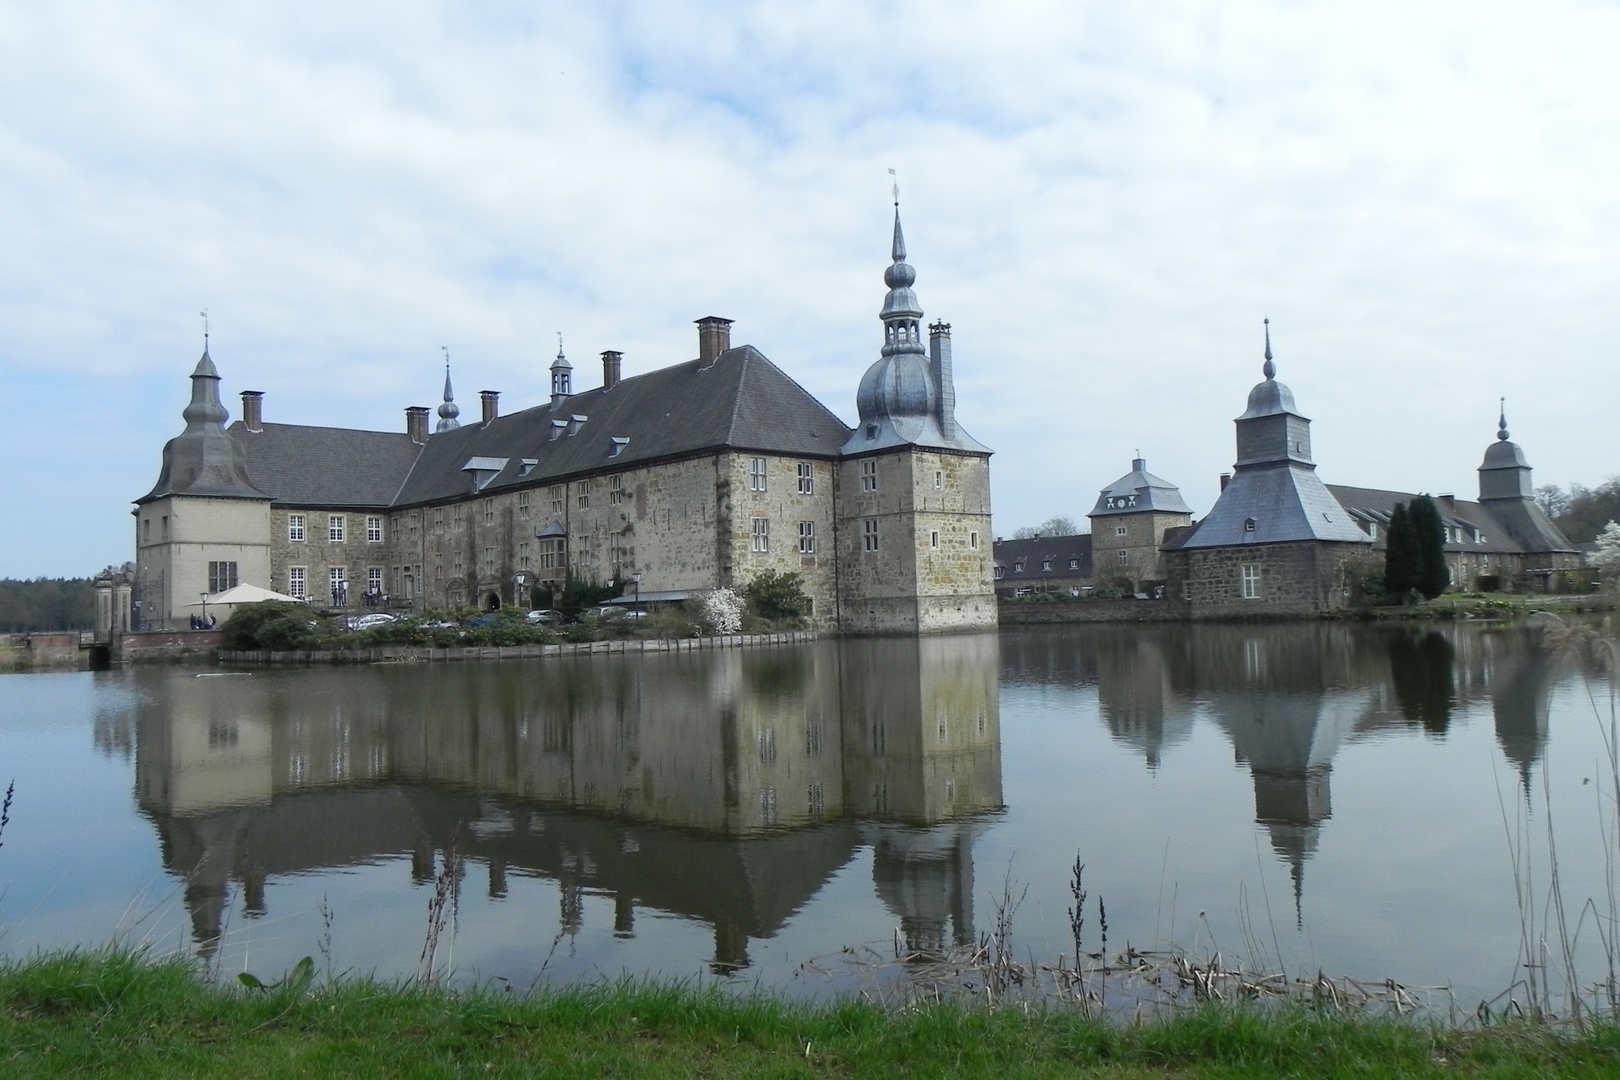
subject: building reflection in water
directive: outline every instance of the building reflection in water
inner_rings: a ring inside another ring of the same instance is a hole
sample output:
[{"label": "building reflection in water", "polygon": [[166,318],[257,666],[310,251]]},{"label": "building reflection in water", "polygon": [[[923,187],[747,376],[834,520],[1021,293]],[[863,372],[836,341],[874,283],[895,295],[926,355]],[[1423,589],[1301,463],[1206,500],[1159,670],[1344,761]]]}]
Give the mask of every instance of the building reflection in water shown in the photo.
[{"label": "building reflection in water", "polygon": [[1189,738],[1198,717],[1211,719],[1222,729],[1253,784],[1256,823],[1265,830],[1274,853],[1288,864],[1295,889],[1296,919],[1301,921],[1306,863],[1317,849],[1322,828],[1332,815],[1331,782],[1332,761],[1343,743],[1385,732],[1415,729],[1443,739],[1457,709],[1489,699],[1502,752],[1517,769],[1528,795],[1531,770],[1544,751],[1555,665],[1523,628],[1463,633],[1449,627],[1371,629],[1335,624],[1160,626],[1121,634],[1114,627],[1072,628],[1059,633],[1012,634],[1002,643],[1007,681],[1096,685],[1100,715],[1114,739],[1141,754],[1149,770],[1157,770],[1164,752]]},{"label": "building reflection in water", "polygon": [[969,635],[497,665],[391,666],[198,677],[179,671],[144,671],[135,720],[138,803],[158,828],[165,868],[183,879],[196,942],[205,955],[217,947],[233,883],[240,887],[246,917],[266,914],[265,883],[274,877],[408,856],[413,881],[431,881],[453,844],[467,868],[483,864],[490,897],[505,897],[509,872],[556,879],[563,933],[579,931],[587,894],[612,896],[616,936],[634,936],[638,909],[654,908],[712,925],[716,972],[747,967],[749,941],[773,935],[864,844],[873,847],[875,889],[919,949],[972,938],[972,845],[985,820],[1002,807],[996,636]]}]

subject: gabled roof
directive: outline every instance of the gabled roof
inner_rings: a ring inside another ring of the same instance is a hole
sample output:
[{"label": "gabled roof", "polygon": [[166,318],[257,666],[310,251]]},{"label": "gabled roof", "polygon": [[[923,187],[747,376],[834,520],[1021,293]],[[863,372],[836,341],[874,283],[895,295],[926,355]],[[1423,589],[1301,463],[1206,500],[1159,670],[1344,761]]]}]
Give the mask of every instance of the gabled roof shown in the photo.
[{"label": "gabled roof", "polygon": [[[1464,541],[1445,544],[1447,551],[1492,553],[1566,552],[1576,550],[1534,504],[1529,504],[1552,531],[1553,536],[1547,537],[1538,532],[1530,534],[1528,544],[1522,534],[1524,523],[1517,520],[1516,506],[1508,506],[1508,513],[1503,513],[1503,500],[1484,503],[1442,497],[1434,499],[1445,525],[1462,529]],[[1329,490],[1350,513],[1362,523],[1377,523],[1380,527],[1379,541],[1396,504],[1409,502],[1419,495],[1412,493],[1329,484]],[[1483,537],[1478,543],[1472,539],[1476,532]]]},{"label": "gabled roof", "polygon": [[251,432],[238,420],[227,432],[245,458],[253,482],[279,503],[298,506],[389,507],[423,448],[406,434],[338,428],[266,423],[259,432]]},{"label": "gabled roof", "polygon": [[[1075,577],[1091,577],[1093,569],[1093,538],[1091,534],[1071,535],[995,541],[992,560],[1006,569],[1001,584]],[[1041,569],[1049,558],[1052,562],[1052,570]],[[1020,560],[1025,564],[1022,571],[1013,570]],[[1078,568],[1070,569],[1070,561],[1078,561]]]},{"label": "gabled roof", "polygon": [[554,407],[550,403],[431,436],[395,501],[399,504],[425,503],[464,497],[471,489],[464,467],[475,458],[508,458],[504,468],[481,489],[485,493],[707,451],[735,449],[824,458],[836,456],[849,431],[844,423],[752,346],[727,349],[708,368],[695,360],[624,379],[611,388],[599,388],[569,396]]}]

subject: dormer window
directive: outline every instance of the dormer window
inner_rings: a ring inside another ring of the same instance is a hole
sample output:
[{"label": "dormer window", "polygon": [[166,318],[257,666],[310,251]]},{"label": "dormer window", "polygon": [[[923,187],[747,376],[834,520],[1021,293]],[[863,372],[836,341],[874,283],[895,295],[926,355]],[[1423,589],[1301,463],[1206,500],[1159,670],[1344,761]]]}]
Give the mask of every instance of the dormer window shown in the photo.
[{"label": "dormer window", "polygon": [[534,470],[538,463],[537,459],[520,459],[519,476],[527,476]]},{"label": "dormer window", "polygon": [[1256,531],[1256,521],[1252,518],[1246,518],[1244,522],[1244,531],[1251,533]]},{"label": "dormer window", "polygon": [[1043,572],[1051,572],[1053,565],[1053,560],[1049,558],[1042,560],[1042,568]]},{"label": "dormer window", "polygon": [[567,420],[555,419],[551,423],[551,427],[548,441],[555,441],[567,431],[568,424]]},{"label": "dormer window", "polygon": [[1019,558],[1014,565],[1014,572],[1019,573],[1023,572],[1025,565],[1025,560]]},{"label": "dormer window", "polygon": [[585,415],[573,414],[569,417],[567,434],[571,437],[577,435],[589,418]]},{"label": "dormer window", "polygon": [[620,456],[627,446],[630,441],[628,437],[615,437],[610,440],[609,458],[615,458]]}]

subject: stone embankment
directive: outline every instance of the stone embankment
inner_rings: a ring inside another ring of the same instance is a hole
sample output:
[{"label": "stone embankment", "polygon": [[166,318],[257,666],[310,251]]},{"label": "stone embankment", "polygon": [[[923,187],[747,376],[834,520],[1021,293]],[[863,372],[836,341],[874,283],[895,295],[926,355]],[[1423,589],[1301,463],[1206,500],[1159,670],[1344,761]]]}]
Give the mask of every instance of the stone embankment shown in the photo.
[{"label": "stone embankment", "polygon": [[1119,599],[1115,600],[1085,600],[1050,602],[1019,602],[998,604],[1000,625],[1034,625],[1080,623],[1102,623],[1186,621],[1187,617],[1185,606],[1164,600]]},{"label": "stone embankment", "polygon": [[678,639],[634,639],[540,645],[465,647],[444,648],[427,646],[390,645],[364,649],[269,651],[217,651],[218,662],[232,666],[279,666],[325,664],[362,664],[499,660],[583,655],[667,653],[734,648],[748,648],[815,641],[819,635],[810,631],[744,635],[732,635]]}]

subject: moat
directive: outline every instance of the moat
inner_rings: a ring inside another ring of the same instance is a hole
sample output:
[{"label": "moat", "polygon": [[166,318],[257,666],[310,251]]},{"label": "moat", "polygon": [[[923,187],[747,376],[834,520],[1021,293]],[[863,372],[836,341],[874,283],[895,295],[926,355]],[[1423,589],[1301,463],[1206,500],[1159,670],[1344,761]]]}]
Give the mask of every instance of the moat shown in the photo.
[{"label": "moat", "polygon": [[1090,893],[1106,902],[1110,947],[1221,949],[1288,970],[1452,986],[1469,1007],[1517,978],[1521,926],[1514,857],[1540,911],[1550,819],[1568,908],[1605,896],[1600,811],[1609,773],[1599,718],[1609,719],[1608,677],[1548,651],[1532,626],[1034,626],[985,635],[816,642],[755,649],[521,661],[226,672],[180,667],[0,677],[0,779],[17,783],[0,853],[0,943],[8,954],[119,937],[269,975],[327,947],[333,969],[402,977],[417,972],[436,878],[453,852],[460,871],[438,948],[458,980],[536,981],[652,973],[818,993],[829,988],[800,965],[861,942],[936,950],[987,931],[1006,877],[1028,890],[1014,925],[1019,950],[1045,960],[1070,951],[1068,871],[1079,853]]}]

